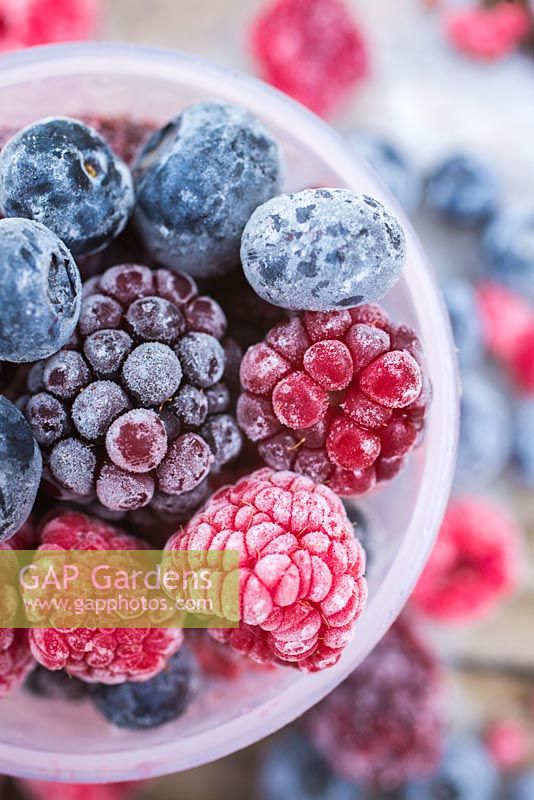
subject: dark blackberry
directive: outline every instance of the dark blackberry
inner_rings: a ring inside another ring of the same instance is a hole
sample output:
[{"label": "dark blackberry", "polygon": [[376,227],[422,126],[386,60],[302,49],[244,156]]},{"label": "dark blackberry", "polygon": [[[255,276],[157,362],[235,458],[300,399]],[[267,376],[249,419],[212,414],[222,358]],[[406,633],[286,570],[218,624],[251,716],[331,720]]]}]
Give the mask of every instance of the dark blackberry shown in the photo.
[{"label": "dark blackberry", "polygon": [[26,680],[25,685],[25,689],[33,695],[49,699],[58,699],[72,701],[79,701],[86,698],[88,691],[88,684],[73,677],[63,670],[55,671],[51,671],[39,665],[31,673]]},{"label": "dark blackberry", "polygon": [[27,393],[20,401],[35,436],[45,454],[46,482],[53,492],[71,500],[98,501],[111,511],[132,511],[152,503],[166,515],[191,505],[188,498],[211,473],[217,471],[239,454],[242,439],[232,414],[231,393],[225,381],[226,352],[220,342],[226,330],[226,318],[220,306],[209,297],[199,297],[196,283],[187,275],[130,264],[112,268],[85,283],[80,321],[74,338],[54,356],[33,366],[28,376]]}]

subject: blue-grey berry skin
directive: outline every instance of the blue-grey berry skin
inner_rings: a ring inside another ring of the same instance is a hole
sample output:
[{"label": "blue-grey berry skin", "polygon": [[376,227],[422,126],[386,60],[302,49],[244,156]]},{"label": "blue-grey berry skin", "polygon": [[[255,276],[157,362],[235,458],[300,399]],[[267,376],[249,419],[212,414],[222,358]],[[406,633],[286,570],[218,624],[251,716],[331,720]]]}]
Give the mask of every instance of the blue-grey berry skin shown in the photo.
[{"label": "blue-grey berry skin", "polygon": [[367,162],[390,191],[408,213],[414,212],[419,205],[422,194],[422,182],[414,167],[400,150],[392,143],[380,137],[364,132],[352,133],[348,138],[351,148]]},{"label": "blue-grey berry skin", "polygon": [[349,783],[336,776],[322,759],[312,748],[308,741],[296,733],[291,733],[274,740],[267,749],[259,769],[259,791],[263,800],[364,800],[366,794],[358,786]]},{"label": "blue-grey berry skin", "polygon": [[457,349],[459,362],[462,369],[469,369],[481,363],[484,356],[484,351],[481,320],[478,308],[477,297],[474,287],[466,281],[460,278],[454,278],[447,281],[442,287],[444,296],[451,322],[455,344]]},{"label": "blue-grey berry skin", "polygon": [[513,426],[511,410],[507,399],[496,383],[483,375],[476,373],[470,373],[462,378],[462,393],[460,413],[460,432],[455,480],[458,487],[483,488],[495,480],[506,468],[512,456]]},{"label": "blue-grey berry skin", "polygon": [[80,315],[82,290],[79,272],[70,252],[57,236],[40,223],[24,219],[0,219],[0,359],[18,363],[33,362],[50,356],[59,350],[71,337]]},{"label": "blue-grey berry skin", "polygon": [[0,541],[7,540],[24,524],[32,510],[41,478],[42,462],[40,450],[33,437],[29,426],[19,409],[0,394]]},{"label": "blue-grey berry skin", "polygon": [[522,774],[509,780],[505,788],[503,795],[503,800],[532,800],[534,797],[534,770],[530,770]]},{"label": "blue-grey berry skin", "polygon": [[183,646],[169,661],[165,669],[153,678],[141,683],[127,682],[116,685],[96,685],[91,693],[95,706],[108,721],[117,727],[133,730],[142,730],[158,727],[175,719],[185,712],[194,694],[197,669],[197,663],[187,647]]},{"label": "blue-grey berry skin", "polygon": [[527,210],[509,210],[498,215],[487,227],[482,238],[482,256],[485,269],[489,277],[512,290],[524,294],[532,300],[534,296],[534,208]]},{"label": "blue-grey berry skin", "polygon": [[534,488],[534,398],[530,398],[526,397],[519,400],[515,408],[514,423],[515,427],[514,434],[514,446],[515,458],[521,479],[529,487]]},{"label": "blue-grey berry skin", "polygon": [[448,157],[438,164],[427,177],[425,189],[425,199],[428,207],[451,222],[468,225],[483,225],[497,210],[499,199],[499,186],[494,172],[490,166],[474,155],[459,154]]},{"label": "blue-grey berry skin", "polygon": [[214,103],[201,103],[190,107],[153,135],[139,155],[134,165],[137,197],[135,219],[149,253],[162,265],[203,278],[224,274],[238,264],[240,240],[245,224],[254,210],[280,191],[281,177],[280,152],[277,144],[268,131],[256,117],[240,107]]},{"label": "blue-grey berry skin", "polygon": [[381,299],[399,279],[406,253],[406,243],[404,233],[397,219],[378,201],[346,189],[310,189],[296,194],[282,195],[269,201],[255,211],[247,224],[242,239],[241,256],[244,272],[249,282],[258,295],[271,304],[294,310],[325,311],[338,310]]},{"label": "blue-grey berry skin", "polygon": [[5,145],[0,156],[0,209],[6,217],[23,217],[43,223],[61,238],[74,255],[83,255],[97,252],[108,246],[125,228],[134,206],[134,192],[133,181],[129,168],[111,150],[103,138],[92,128],[79,121],[63,117],[43,119],[24,128]]},{"label": "blue-grey berry skin", "polygon": [[495,800],[499,781],[497,770],[480,741],[474,736],[466,734],[457,734],[448,740],[441,766],[435,775],[425,780],[412,783],[405,788],[402,793],[403,800],[440,800],[444,798],[456,800]]}]

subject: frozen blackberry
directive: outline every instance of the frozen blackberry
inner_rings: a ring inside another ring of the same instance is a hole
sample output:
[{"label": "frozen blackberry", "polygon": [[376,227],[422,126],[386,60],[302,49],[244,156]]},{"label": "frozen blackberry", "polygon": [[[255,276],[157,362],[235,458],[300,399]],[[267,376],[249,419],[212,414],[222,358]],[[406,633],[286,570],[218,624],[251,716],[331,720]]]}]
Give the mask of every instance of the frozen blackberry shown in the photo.
[{"label": "frozen blackberry", "polygon": [[192,698],[196,668],[196,662],[187,647],[182,647],[169,661],[166,667],[153,678],[142,683],[128,682],[118,685],[99,685],[92,690],[92,698],[97,708],[109,722],[118,727],[133,730],[140,730],[158,727],[175,719],[185,712]]},{"label": "frozen blackberry", "polygon": [[239,454],[242,438],[231,412],[231,395],[225,381],[226,353],[220,341],[226,330],[226,316],[216,301],[206,296],[199,297],[196,284],[188,275],[129,264],[110,268],[102,275],[86,282],[79,324],[74,338],[56,355],[31,367],[23,409],[36,439],[44,451],[48,486],[65,499],[90,501],[97,499],[108,510],[123,512],[139,509],[153,502],[169,513],[187,497],[208,477]]}]

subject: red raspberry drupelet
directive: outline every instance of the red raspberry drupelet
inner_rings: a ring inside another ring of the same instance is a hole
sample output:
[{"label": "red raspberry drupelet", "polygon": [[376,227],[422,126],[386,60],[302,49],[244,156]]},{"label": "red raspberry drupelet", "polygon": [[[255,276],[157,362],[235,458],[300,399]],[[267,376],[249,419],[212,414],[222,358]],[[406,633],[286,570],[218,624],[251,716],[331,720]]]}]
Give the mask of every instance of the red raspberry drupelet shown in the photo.
[{"label": "red raspberry drupelet", "polygon": [[6,0],[0,4],[1,21],[0,32],[0,51],[56,42],[72,41],[92,38],[97,30],[102,14],[102,0]]},{"label": "red raspberry drupelet", "polygon": [[468,496],[455,499],[448,508],[436,545],[412,597],[413,603],[428,616],[439,621],[453,624],[473,621],[484,617],[517,588],[521,578],[521,565],[522,544],[520,531],[502,508],[482,497]]},{"label": "red raspberry drupelet", "polygon": [[354,622],[362,612],[366,601],[365,556],[339,498],[325,486],[314,484],[310,479],[291,473],[262,469],[232,486],[221,489],[182,531],[176,533],[167,544],[166,550],[239,550],[240,628],[213,631],[214,637],[259,662],[290,665],[304,671],[317,671],[336,664],[353,634]]},{"label": "red raspberry drupelet", "polygon": [[395,789],[406,782],[424,777],[438,766],[442,746],[443,724],[441,708],[441,676],[436,658],[404,618],[400,618],[364,662],[338,687],[308,715],[308,728],[316,748],[342,777],[354,782],[381,789]]},{"label": "red raspberry drupelet", "polygon": [[[41,665],[50,670],[65,669],[70,675],[90,683],[118,684],[127,681],[141,682],[153,677],[165,667],[168,660],[180,647],[183,641],[183,631],[178,628],[70,629],[42,628],[29,630],[30,647],[35,658]],[[142,541],[100,520],[75,512],[65,512],[47,522],[42,531],[40,550],[138,550],[146,547]]]},{"label": "red raspberry drupelet", "polygon": [[263,342],[252,347],[245,354],[241,367],[242,394],[239,400],[237,413],[239,425],[251,441],[258,442],[259,454],[273,469],[290,469],[325,484],[340,495],[362,494],[373,489],[377,483],[394,477],[404,465],[408,454],[420,441],[431,394],[430,385],[423,371],[421,345],[415,333],[409,328],[393,324],[381,308],[373,305],[363,305],[350,310],[334,312],[308,312],[279,323],[268,334]]},{"label": "red raspberry drupelet", "polygon": [[326,116],[332,113],[354,86],[366,77],[368,70],[368,53],[362,34],[342,0],[277,0],[268,4],[257,20],[252,33],[252,49],[260,65],[264,79],[318,113]]}]

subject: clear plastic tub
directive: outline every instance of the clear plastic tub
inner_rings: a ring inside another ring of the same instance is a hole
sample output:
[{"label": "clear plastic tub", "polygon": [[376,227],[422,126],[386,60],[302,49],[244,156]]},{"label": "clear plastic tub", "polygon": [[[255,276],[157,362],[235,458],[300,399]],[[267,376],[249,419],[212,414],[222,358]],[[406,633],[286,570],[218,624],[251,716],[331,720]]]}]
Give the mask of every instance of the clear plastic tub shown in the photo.
[{"label": "clear plastic tub", "polygon": [[[0,773],[60,781],[90,782],[141,779],[189,768],[216,759],[256,741],[290,722],[318,701],[356,667],[386,631],[407,600],[433,545],[449,493],[455,458],[458,388],[454,352],[446,313],[436,284],[409,224],[403,219],[408,234],[408,258],[402,281],[387,298],[386,305],[393,315],[416,328],[423,340],[435,395],[424,446],[417,452],[406,471],[388,487],[359,503],[371,518],[379,546],[371,571],[369,605],[357,627],[355,638],[336,667],[311,677],[286,669],[263,673],[252,671],[236,683],[212,682],[203,685],[198,699],[181,720],[151,732],[128,732],[111,728],[90,706],[36,699],[20,691],[0,702]],[[286,164],[286,190],[296,190],[313,185],[349,187],[373,195],[392,207],[396,205],[366,166],[350,152],[342,139],[322,121],[286,97],[259,82],[235,72],[219,69],[190,56],[144,48],[100,44],[40,48],[2,58],[0,77],[0,126],[17,126],[46,115],[126,115],[163,122],[194,101],[218,99],[242,105],[261,117],[282,145]]]}]

